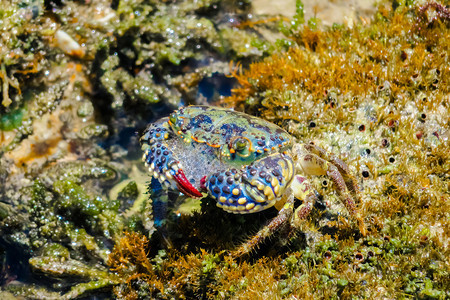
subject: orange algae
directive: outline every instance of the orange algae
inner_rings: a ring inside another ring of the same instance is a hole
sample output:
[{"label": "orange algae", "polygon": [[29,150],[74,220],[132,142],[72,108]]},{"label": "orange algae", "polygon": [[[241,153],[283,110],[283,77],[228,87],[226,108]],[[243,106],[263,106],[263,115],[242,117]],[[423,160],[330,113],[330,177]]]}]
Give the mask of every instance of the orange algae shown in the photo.
[{"label": "orange algae", "polygon": [[155,281],[156,277],[151,263],[147,255],[149,241],[146,236],[131,232],[132,233],[125,232],[124,235],[114,247],[113,252],[109,255],[108,264],[112,271],[120,275],[126,285],[126,292],[122,295],[127,299],[137,299],[137,295],[132,286],[132,282],[139,280],[153,282],[156,288],[163,289],[162,283]]},{"label": "orange algae", "polygon": [[[112,271],[116,272],[123,279],[123,283],[114,289],[116,296],[122,299],[142,299],[142,293],[151,298],[169,299],[174,297],[178,299],[226,297],[237,297],[241,299],[255,299],[265,295],[270,298],[276,298],[280,292],[279,281],[289,275],[289,269],[280,258],[262,258],[254,262],[236,262],[230,256],[212,255],[203,250],[196,254],[182,254],[172,250],[167,255],[166,259],[150,258],[146,252],[149,248],[149,240],[143,235],[136,233],[125,233],[124,237],[117,243],[109,257],[108,263]],[[301,290],[308,286],[309,281],[318,281],[317,276],[312,276],[312,279],[307,281],[295,288],[296,294],[311,297],[312,293],[309,289]],[[297,269],[295,265],[289,267]]]},{"label": "orange algae", "polygon": [[[149,241],[146,236],[136,233],[131,233],[125,232],[123,237],[115,246],[109,257],[108,263],[112,271],[116,272],[123,280],[123,284],[116,287],[114,291],[118,298],[131,299],[138,299],[142,297],[139,293],[144,288],[147,297],[156,298],[169,298],[174,295],[176,298],[185,299],[187,295],[206,295],[207,291],[214,290],[209,285],[212,280],[208,280],[209,273],[214,271],[215,262],[217,258],[202,250],[200,255],[191,254],[187,255],[180,255],[173,251],[167,255],[167,259],[165,253],[158,258],[150,259],[148,253],[149,249]],[[211,261],[211,265],[207,264]]]},{"label": "orange algae", "polygon": [[[233,95],[223,101],[229,105],[242,108],[251,99],[261,100],[265,98],[269,106],[286,106],[295,110],[300,103],[290,102],[277,98],[276,94],[268,101],[264,91],[279,92],[288,90],[305,92],[318,101],[322,100],[331,89],[341,94],[349,94],[361,97],[377,94],[385,82],[389,82],[391,93],[390,98],[394,99],[403,93],[415,93],[418,88],[422,90],[433,90],[439,85],[448,92],[450,70],[448,62],[448,52],[450,44],[447,14],[439,14],[430,21],[424,17],[424,8],[409,10],[405,7],[394,10],[388,6],[382,6],[373,20],[367,25],[357,24],[352,28],[337,26],[328,30],[313,29],[305,24],[299,32],[292,32],[286,37],[295,42],[294,46],[285,51],[274,54],[263,61],[251,64],[248,69],[242,72],[238,65],[231,74],[237,79],[240,86],[233,90]],[[285,120],[289,117],[279,116]]]}]

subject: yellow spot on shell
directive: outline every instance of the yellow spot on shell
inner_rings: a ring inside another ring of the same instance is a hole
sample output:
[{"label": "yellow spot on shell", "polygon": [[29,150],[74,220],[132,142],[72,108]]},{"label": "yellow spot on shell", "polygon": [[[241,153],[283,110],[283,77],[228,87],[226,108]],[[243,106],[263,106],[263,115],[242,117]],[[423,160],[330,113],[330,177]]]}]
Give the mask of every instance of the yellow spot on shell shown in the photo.
[{"label": "yellow spot on shell", "polygon": [[261,205],[257,205],[250,211],[252,212],[256,212],[260,210],[262,206]]},{"label": "yellow spot on shell", "polygon": [[258,190],[262,190],[260,191],[264,190],[264,185],[262,183],[258,183],[257,186]]},{"label": "yellow spot on shell", "polygon": [[276,187],[275,185],[274,192],[276,195],[279,195],[279,191],[280,187],[278,184]]},{"label": "yellow spot on shell", "polygon": [[255,204],[254,203],[251,203],[247,204],[245,208],[247,209],[245,210],[250,210],[254,208],[255,206]]},{"label": "yellow spot on shell", "polygon": [[271,188],[268,186],[267,185],[264,189],[264,193],[267,197],[269,201],[273,200],[275,197],[273,193],[272,188]]},{"label": "yellow spot on shell", "polygon": [[238,188],[234,188],[232,191],[232,194],[236,196],[239,195],[240,191]]},{"label": "yellow spot on shell", "polygon": [[241,205],[243,205],[248,201],[244,198],[239,198],[238,203]]},{"label": "yellow spot on shell", "polygon": [[279,185],[279,182],[277,178],[276,177],[272,177],[271,183],[272,187],[275,187]]},{"label": "yellow spot on shell", "polygon": [[226,198],[222,196],[222,197],[219,198],[219,201],[223,203],[224,203],[228,200]]}]

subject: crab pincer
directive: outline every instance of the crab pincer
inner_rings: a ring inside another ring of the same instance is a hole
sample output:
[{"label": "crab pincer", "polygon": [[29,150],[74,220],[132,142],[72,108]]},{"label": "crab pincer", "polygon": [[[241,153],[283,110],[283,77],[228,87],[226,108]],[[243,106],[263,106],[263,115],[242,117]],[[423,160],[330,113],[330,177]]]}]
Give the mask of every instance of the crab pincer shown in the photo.
[{"label": "crab pincer", "polygon": [[146,146],[143,146],[144,150],[143,160],[150,173],[156,179],[158,179],[161,184],[168,188],[174,185],[179,189],[179,191],[188,196],[198,198],[203,196],[189,181],[186,177],[179,162],[173,158],[173,154],[165,140],[169,138],[169,134],[166,128],[157,123],[153,123],[148,127],[140,141]]}]

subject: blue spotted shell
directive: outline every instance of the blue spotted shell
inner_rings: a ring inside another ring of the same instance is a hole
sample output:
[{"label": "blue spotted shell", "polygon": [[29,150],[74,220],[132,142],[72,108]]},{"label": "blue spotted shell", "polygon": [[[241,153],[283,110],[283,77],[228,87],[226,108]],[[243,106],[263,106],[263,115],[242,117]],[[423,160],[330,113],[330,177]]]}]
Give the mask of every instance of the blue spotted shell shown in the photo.
[{"label": "blue spotted shell", "polygon": [[202,197],[200,191],[204,191],[217,200],[217,205],[227,211],[235,213],[250,213],[263,210],[275,204],[282,196],[294,175],[294,165],[291,157],[284,152],[292,147],[293,139],[286,131],[274,124],[253,116],[223,108],[204,106],[181,107],[168,118],[163,118],[149,125],[141,139],[144,153],[143,159],[153,176],[166,186],[170,186],[192,197]]},{"label": "blue spotted shell", "polygon": [[[292,137],[284,130],[278,126],[256,117],[222,108],[203,106],[188,106],[180,109],[172,114],[168,121],[176,134],[183,138],[186,143],[204,143],[213,148],[217,148],[217,154],[221,159],[225,159],[238,165],[248,164],[253,161],[261,158],[265,156],[269,153],[284,151],[292,146]],[[244,151],[239,151],[239,142],[244,143],[245,147]]]}]

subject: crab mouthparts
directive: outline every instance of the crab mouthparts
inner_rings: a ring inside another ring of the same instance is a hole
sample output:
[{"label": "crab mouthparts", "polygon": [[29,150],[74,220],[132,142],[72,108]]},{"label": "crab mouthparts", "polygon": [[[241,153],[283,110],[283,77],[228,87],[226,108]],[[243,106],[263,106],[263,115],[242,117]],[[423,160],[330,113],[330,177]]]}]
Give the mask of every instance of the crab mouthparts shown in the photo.
[{"label": "crab mouthparts", "polygon": [[174,176],[173,176],[176,182],[176,184],[180,192],[181,192],[187,196],[196,198],[200,198],[204,196],[189,182],[189,181],[186,177],[182,169],[178,169]]}]

